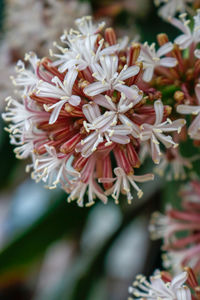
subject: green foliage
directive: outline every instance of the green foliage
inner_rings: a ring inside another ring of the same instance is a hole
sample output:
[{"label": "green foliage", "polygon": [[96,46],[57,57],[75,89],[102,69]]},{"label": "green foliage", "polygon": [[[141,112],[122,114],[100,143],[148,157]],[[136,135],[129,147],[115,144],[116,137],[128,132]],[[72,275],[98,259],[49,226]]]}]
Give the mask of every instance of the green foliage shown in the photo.
[{"label": "green foliage", "polygon": [[78,208],[76,204],[67,205],[62,196],[58,201],[53,201],[42,216],[38,219],[29,227],[19,234],[3,248],[0,253],[0,274],[1,282],[11,277],[21,275],[28,271],[32,264],[42,257],[44,254],[48,246],[55,241],[64,237],[69,238],[74,238],[80,232],[84,225],[88,213],[88,209],[84,208]]}]

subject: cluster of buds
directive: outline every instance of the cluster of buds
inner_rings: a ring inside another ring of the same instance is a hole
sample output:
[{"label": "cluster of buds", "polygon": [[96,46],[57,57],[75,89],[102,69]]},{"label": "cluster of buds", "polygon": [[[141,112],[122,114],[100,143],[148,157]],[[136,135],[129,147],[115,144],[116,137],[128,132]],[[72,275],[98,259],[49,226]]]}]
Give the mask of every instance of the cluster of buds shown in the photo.
[{"label": "cluster of buds", "polygon": [[130,300],[137,299],[158,300],[156,299],[164,300],[168,299],[173,300],[200,300],[200,287],[197,279],[193,270],[187,267],[184,270],[174,277],[172,277],[170,273],[163,271],[156,271],[154,275],[150,277],[150,281],[148,281],[144,275],[138,275],[132,285],[129,289],[129,293],[134,296],[127,299]]},{"label": "cluster of buds", "polygon": [[182,208],[181,210],[170,208],[166,210],[166,216],[156,211],[152,216],[150,227],[149,227],[152,239],[163,238],[164,243],[163,250],[167,251],[163,258],[164,258],[164,267],[171,267],[175,273],[179,272],[184,266],[191,266],[196,274],[200,274],[200,183],[196,181],[193,181],[180,192],[182,200],[181,202]]},{"label": "cluster of buds", "polygon": [[[188,130],[189,136],[196,140],[200,139],[199,124],[199,89],[198,76],[200,69],[199,51],[197,47],[200,40],[200,12],[194,18],[194,31],[190,29],[187,20],[171,19],[171,23],[183,31],[182,35],[175,40],[175,44],[169,42],[167,36],[163,34],[158,36],[160,47],[156,52],[155,45],[132,43],[128,44],[128,39],[117,40],[114,29],[110,28],[104,29],[105,23],[94,25],[90,17],[86,17],[76,20],[77,30],[72,29],[61,36],[61,40],[65,47],[55,44],[60,53],[50,52],[52,59],[48,58],[39,59],[32,51],[24,57],[29,66],[20,60],[17,65],[17,76],[12,78],[14,85],[18,87],[18,100],[8,97],[7,112],[3,113],[3,118],[10,123],[7,129],[10,133],[11,143],[18,146],[14,150],[18,158],[26,158],[31,155],[32,163],[26,169],[33,169],[32,176],[37,182],[43,180],[48,188],[55,188],[58,182],[69,195],[68,201],[76,200],[81,207],[84,203],[84,195],[88,192],[88,205],[92,205],[96,197],[106,203],[110,194],[118,204],[121,193],[126,195],[129,203],[133,197],[130,189],[134,188],[139,198],[144,193],[136,183],[154,179],[153,174],[135,175],[135,169],[139,168],[141,164],[140,153],[144,150],[151,156],[154,163],[159,165],[165,148],[174,153],[181,139],[181,130],[185,123],[185,119],[179,117],[178,113],[184,114],[191,113],[197,115]],[[166,85],[170,85],[172,94],[165,97]],[[187,57],[184,53],[184,49],[189,49]]]}]

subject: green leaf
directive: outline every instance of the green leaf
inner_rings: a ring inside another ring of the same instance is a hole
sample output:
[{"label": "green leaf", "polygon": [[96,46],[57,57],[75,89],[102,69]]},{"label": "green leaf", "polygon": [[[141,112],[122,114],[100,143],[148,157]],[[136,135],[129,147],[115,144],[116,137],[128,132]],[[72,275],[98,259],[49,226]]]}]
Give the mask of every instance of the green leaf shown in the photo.
[{"label": "green leaf", "polygon": [[68,205],[62,196],[58,201],[54,201],[44,214],[33,224],[22,233],[17,236],[2,249],[0,253],[0,268],[1,284],[8,279],[14,278],[18,278],[20,274],[23,275],[33,263],[40,259],[49,245],[64,236],[73,236],[79,232],[84,226],[86,218],[89,210],[85,208],[79,208],[75,203]]},{"label": "green leaf", "polygon": [[180,188],[183,184],[184,186],[185,181],[180,181],[172,180],[174,181],[169,181],[165,183],[163,190],[162,205],[162,211],[165,211],[166,206],[170,204],[172,207],[176,208],[180,208],[181,204],[181,199],[179,193]]},{"label": "green leaf", "polygon": [[0,177],[0,188],[5,188],[9,183],[10,182],[13,175],[13,171],[15,170],[17,165],[19,165],[19,161],[15,158],[15,156],[13,152],[13,148],[10,144],[9,137],[8,133],[4,131],[3,126],[6,126],[0,118],[0,133],[1,137],[0,142],[0,164],[1,168]]},{"label": "green leaf", "polygon": [[94,251],[82,253],[77,258],[72,264],[70,270],[67,270],[65,275],[61,277],[59,281],[51,290],[46,291],[45,295],[39,295],[36,300],[46,299],[53,300],[71,300],[88,299],[91,295],[91,290],[95,287],[97,282],[102,279],[105,271],[104,268],[105,267],[104,263],[106,255],[111,247],[115,241],[127,226],[136,218],[150,209],[154,200],[155,195],[151,195],[151,198],[146,198],[145,201],[142,201],[135,206],[129,206],[129,210],[124,214],[123,219],[121,223],[114,231],[109,238],[106,238],[99,248]]}]

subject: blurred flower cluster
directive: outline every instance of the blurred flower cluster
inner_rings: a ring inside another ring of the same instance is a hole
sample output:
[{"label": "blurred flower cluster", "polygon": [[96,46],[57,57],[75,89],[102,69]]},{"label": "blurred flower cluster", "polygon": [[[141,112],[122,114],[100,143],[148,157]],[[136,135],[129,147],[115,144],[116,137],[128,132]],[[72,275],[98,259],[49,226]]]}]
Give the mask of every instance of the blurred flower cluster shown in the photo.
[{"label": "blurred flower cluster", "polygon": [[8,79],[11,74],[13,74],[13,70],[16,63],[19,59],[23,58],[25,52],[30,50],[35,51],[41,56],[47,54],[54,41],[57,40],[65,28],[71,27],[75,18],[90,12],[90,7],[87,2],[81,3],[71,0],[67,1],[63,0],[55,1],[50,0],[40,1],[29,0],[25,1],[21,0],[7,0],[5,5],[3,29],[0,46],[1,52],[0,60],[1,78],[0,76],[1,97],[4,98],[7,94],[12,92],[12,84]]}]

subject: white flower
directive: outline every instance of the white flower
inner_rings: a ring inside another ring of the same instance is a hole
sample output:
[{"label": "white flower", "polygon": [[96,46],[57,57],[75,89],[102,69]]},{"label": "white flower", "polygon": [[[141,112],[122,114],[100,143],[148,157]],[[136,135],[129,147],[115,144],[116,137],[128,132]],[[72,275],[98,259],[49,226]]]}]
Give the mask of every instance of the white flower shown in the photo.
[{"label": "white flower", "polygon": [[95,46],[97,38],[97,35],[92,35],[86,36],[83,40],[80,36],[73,38],[69,34],[65,33],[61,38],[63,43],[64,41],[67,45],[67,48],[60,47],[55,42],[54,45],[63,53],[59,54],[55,54],[50,50],[50,54],[57,58],[52,64],[54,66],[59,66],[57,70],[62,73],[71,68],[75,66],[80,70],[83,70],[90,66],[99,60],[101,56],[105,55],[109,55],[115,53],[119,48],[119,44],[108,47],[102,48],[104,41],[103,39],[99,41],[99,46],[95,51]]},{"label": "white flower", "polygon": [[129,292],[133,294],[134,298],[152,300],[158,300],[156,299],[165,300],[191,300],[192,298],[190,290],[187,286],[184,285],[188,277],[187,272],[182,272],[176,276],[170,281],[172,282],[164,282],[161,277],[161,274],[157,274],[153,276],[150,277],[150,282],[147,281],[146,277],[139,275],[136,277],[136,281],[133,283],[133,287],[129,287]]},{"label": "white flower", "polygon": [[189,26],[190,20],[186,20],[185,17],[186,16],[185,14],[181,15],[181,20],[179,20],[175,18],[170,19],[170,23],[176,27],[181,31],[182,31],[182,34],[176,38],[174,42],[182,49],[186,49],[187,48],[192,44],[196,45],[196,44],[200,42],[200,11],[197,11],[197,15],[193,17],[194,21],[194,26],[192,31]]},{"label": "white flower", "polygon": [[135,182],[144,182],[155,179],[153,174],[137,175],[135,175],[131,174],[127,175],[121,167],[114,168],[114,172],[116,176],[115,178],[101,178],[100,177],[99,182],[104,183],[110,183],[114,182],[113,186],[109,189],[106,192],[107,195],[112,195],[112,196],[115,200],[116,204],[120,203],[118,202],[120,194],[120,193],[125,194],[127,195],[127,199],[129,204],[130,204],[133,197],[131,191],[131,186],[137,191],[137,195],[140,199],[141,198],[143,194],[142,190],[139,188]]},{"label": "white flower", "polygon": [[50,119],[49,120],[49,124],[51,124],[55,123],[64,104],[68,102],[71,106],[76,106],[80,104],[81,99],[80,97],[76,95],[72,95],[72,90],[78,73],[76,69],[74,68],[67,72],[67,73],[63,82],[62,84],[61,80],[57,77],[55,77],[51,80],[53,84],[46,82],[43,81],[38,85],[36,93],[41,97],[45,97],[54,98],[60,99],[58,101],[51,105],[45,105],[44,107],[46,111],[50,111],[52,110]]},{"label": "white flower", "polygon": [[52,189],[56,188],[57,184],[63,180],[69,182],[69,179],[80,176],[79,175],[79,173],[74,170],[71,169],[71,170],[67,167],[67,163],[71,155],[57,154],[55,149],[56,148],[45,145],[46,153],[43,157],[37,156],[36,155],[34,165],[34,170],[32,173],[32,177],[37,183],[41,180],[46,183],[46,184],[49,189]]},{"label": "white flower", "polygon": [[185,123],[185,119],[179,119],[175,121],[172,122],[171,120],[167,119],[167,121],[163,122],[164,107],[161,101],[157,100],[154,104],[154,108],[156,116],[156,119],[154,124],[153,125],[147,124],[146,123],[141,125],[141,132],[140,137],[141,141],[150,141],[151,147],[151,153],[153,161],[157,164],[160,162],[161,153],[160,149],[159,142],[160,141],[164,144],[166,148],[170,148],[172,146],[177,148],[177,144],[173,141],[171,136],[167,135],[169,136],[164,135],[164,133],[171,132],[176,132],[177,130],[178,134]]},{"label": "white flower", "polygon": [[101,31],[104,27],[105,26],[105,22],[103,22],[97,25],[92,22],[92,17],[90,16],[85,16],[83,17],[78,19],[77,18],[75,22],[78,28],[78,29],[82,35],[87,35],[85,36],[96,34]]},{"label": "white flower", "polygon": [[30,129],[26,131],[22,130],[18,130],[17,133],[13,134],[10,135],[10,144],[18,146],[14,149],[14,153],[15,153],[17,158],[20,159],[24,159],[30,156],[32,156],[35,146],[40,143],[45,143],[46,140],[47,142],[47,134],[35,128],[34,129]]},{"label": "white flower", "polygon": [[183,105],[185,104],[179,105],[177,107],[177,112],[183,114],[191,114],[197,117],[192,121],[192,122],[188,129],[188,133],[192,139],[200,140],[200,84],[197,84],[195,87],[196,98],[197,102],[198,105]]},{"label": "white flower", "polygon": [[168,19],[170,15],[172,17],[176,15],[176,13],[183,13],[187,10],[188,6],[187,3],[191,3],[195,0],[154,0],[155,4],[156,5],[158,6],[162,4],[164,5],[159,9],[159,15],[163,17],[164,19]]},{"label": "white flower", "polygon": [[151,239],[156,240],[161,238],[164,239],[166,244],[168,243],[168,239],[173,232],[176,231],[177,224],[176,221],[173,225],[173,221],[166,215],[162,214],[159,212],[154,212],[151,217],[150,225],[149,226],[149,230],[151,237]]},{"label": "white flower", "polygon": [[18,62],[16,68],[17,76],[15,79],[12,75],[11,78],[12,80],[14,85],[21,87],[23,87],[22,93],[25,95],[26,95],[32,92],[35,88],[39,81],[37,74],[37,69],[40,61],[37,57],[35,53],[31,52],[30,53],[25,55],[25,61],[29,61],[30,64],[32,68],[32,71],[30,68],[30,70],[25,68],[25,64],[20,59]]},{"label": "white flower", "polygon": [[130,87],[126,86],[124,80],[137,75],[140,70],[139,66],[134,66],[128,67],[126,64],[120,72],[118,72],[118,56],[100,56],[100,64],[96,63],[92,65],[93,76],[97,81],[88,85],[84,90],[85,95],[94,96],[106,91],[111,90],[116,90],[125,94],[127,98],[135,98],[136,96],[135,91]]},{"label": "white flower", "polygon": [[7,129],[7,131],[14,134],[18,132],[19,131],[27,131],[32,127],[33,121],[35,122],[44,121],[49,119],[49,114],[41,111],[35,104],[31,99],[24,96],[22,100],[23,101],[20,101],[16,100],[11,97],[8,97],[4,100],[7,102],[6,111],[5,113],[2,113],[2,118],[7,122],[11,122],[11,123]]},{"label": "white flower", "polygon": [[116,119],[115,112],[110,111],[106,111],[103,115],[101,115],[99,107],[96,103],[92,102],[83,106],[83,112],[85,116],[90,123],[84,122],[84,126],[87,132],[93,131],[91,133],[76,146],[76,151],[81,153],[83,157],[89,157],[93,152],[97,150],[98,145],[106,140],[106,146],[108,146],[114,142],[122,144],[126,144],[130,142],[130,138],[128,136],[131,132],[131,128],[122,124],[123,125],[116,125]]},{"label": "white flower", "polygon": [[68,198],[68,202],[70,202],[76,199],[79,206],[83,207],[84,197],[85,193],[88,188],[88,203],[86,203],[87,208],[88,207],[91,206],[95,203],[94,200],[96,198],[100,199],[105,205],[107,202],[107,198],[104,194],[103,192],[94,179],[93,175],[91,175],[89,181],[86,183],[85,183],[80,180],[75,182],[74,185],[71,186],[71,192],[69,197]]},{"label": "white flower", "polygon": [[86,189],[88,192],[88,202],[85,206],[90,206],[94,204],[94,200],[96,197],[102,201],[105,205],[107,202],[107,197],[102,189],[98,184],[95,179],[95,164],[96,162],[94,157],[91,157],[87,162],[80,174],[80,177],[72,183],[70,188],[64,186],[64,189],[70,194],[68,198],[68,202],[70,202],[77,199],[77,202],[79,206],[83,206],[85,193],[86,193]]},{"label": "white flower", "polygon": [[132,86],[132,89],[134,89],[136,94],[138,93],[138,96],[134,99],[130,99],[126,98],[125,94],[121,92],[121,97],[118,103],[116,105],[109,96],[105,95],[99,95],[94,97],[94,102],[103,107],[110,110],[113,114],[113,120],[116,125],[118,120],[119,121],[124,125],[128,127],[132,130],[131,134],[136,138],[140,137],[139,136],[139,127],[130,120],[126,115],[126,113],[138,103],[142,100],[143,96],[143,92],[139,90],[137,86]]},{"label": "white flower", "polygon": [[185,168],[190,169],[192,169],[192,162],[200,158],[198,157],[200,156],[194,156],[190,158],[186,158],[182,156],[179,152],[181,152],[176,148],[170,148],[169,153],[165,153],[161,158],[161,160],[159,164],[154,168],[154,172],[160,176],[162,176],[165,174],[167,180],[171,181],[172,180],[176,180],[181,179],[179,180],[184,180],[188,177],[186,173]]},{"label": "white flower", "polygon": [[161,58],[163,56],[173,50],[173,45],[170,41],[162,46],[156,51],[155,48],[155,43],[150,46],[146,43],[143,45],[141,50],[140,55],[138,60],[143,62],[144,72],[143,76],[143,80],[147,82],[151,81],[152,78],[154,73],[154,69],[159,66],[164,67],[170,68],[176,66],[177,62],[176,58],[171,57],[167,57]]},{"label": "white flower", "polygon": [[198,270],[199,263],[199,259],[200,245],[195,243],[190,245],[192,245],[192,247],[186,248],[182,250],[182,249],[173,250],[171,249],[164,254],[163,257],[163,266],[168,269],[168,268],[172,268],[174,273],[177,274],[183,269],[183,266],[188,266],[194,269],[197,268],[198,271],[199,269]]}]

